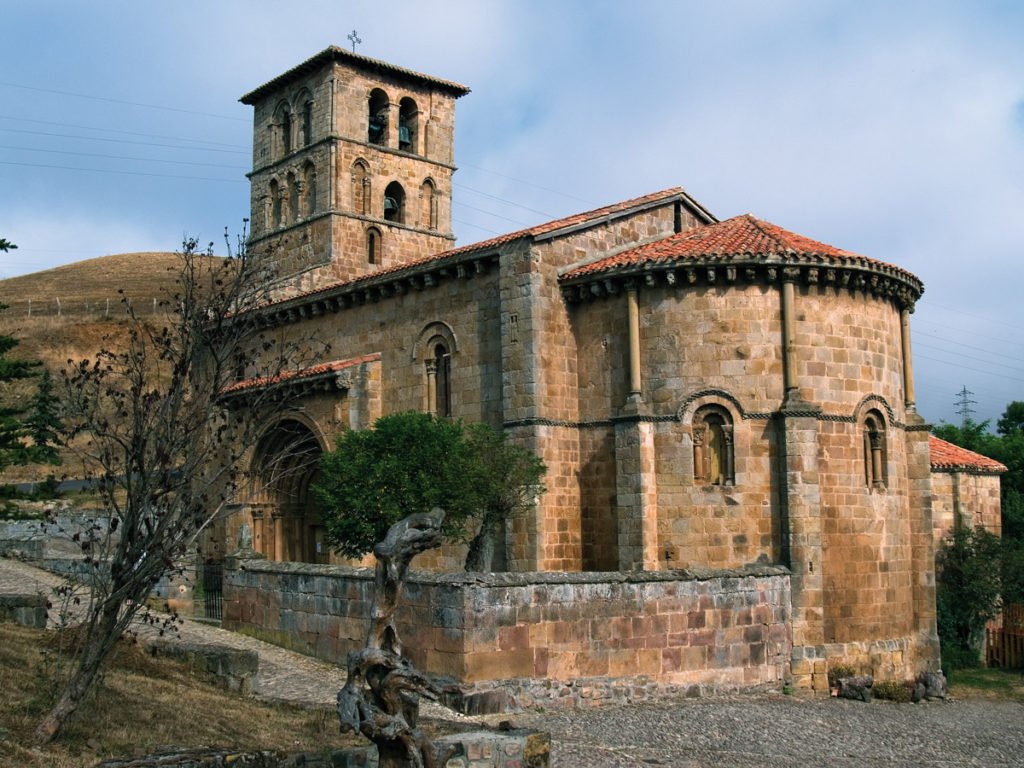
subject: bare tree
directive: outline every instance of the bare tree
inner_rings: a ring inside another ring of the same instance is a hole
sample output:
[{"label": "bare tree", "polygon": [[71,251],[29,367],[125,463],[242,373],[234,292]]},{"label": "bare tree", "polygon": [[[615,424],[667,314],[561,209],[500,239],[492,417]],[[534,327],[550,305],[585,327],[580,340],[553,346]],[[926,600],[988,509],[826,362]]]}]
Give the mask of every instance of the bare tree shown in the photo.
[{"label": "bare tree", "polygon": [[253,310],[266,302],[269,276],[258,271],[240,246],[238,256],[218,260],[189,240],[183,246],[176,295],[166,298],[163,316],[139,318],[126,300],[128,323],[126,344],[100,351],[94,359],[69,363],[60,380],[67,443],[80,447],[86,466],[96,467],[104,519],[76,532],[87,570],[86,589],[73,599],[83,601],[83,622],[59,697],[35,732],[40,743],[52,740],[85,699],[113,648],[145,605],[153,587],[175,568],[231,497],[239,475],[238,463],[260,421],[254,414],[266,414],[282,402],[270,388],[254,388],[247,394],[244,419],[226,408],[222,394],[241,378],[270,380],[298,367],[293,349],[284,348],[261,329]]}]

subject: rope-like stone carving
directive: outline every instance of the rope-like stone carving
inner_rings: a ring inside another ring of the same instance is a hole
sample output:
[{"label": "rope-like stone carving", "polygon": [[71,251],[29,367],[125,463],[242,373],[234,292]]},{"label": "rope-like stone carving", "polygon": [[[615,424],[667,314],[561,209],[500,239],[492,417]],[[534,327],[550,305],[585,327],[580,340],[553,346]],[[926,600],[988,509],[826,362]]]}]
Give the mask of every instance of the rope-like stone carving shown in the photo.
[{"label": "rope-like stone carving", "polygon": [[417,725],[420,696],[436,701],[441,692],[429,677],[415,669],[409,661],[401,657],[401,648],[394,617],[411,560],[416,554],[441,545],[443,512],[436,510],[431,514],[411,515],[392,526],[384,540],[376,545],[375,591],[366,649],[348,654],[348,677],[337,697],[337,709],[342,730],[362,733],[377,745],[379,768],[433,768],[444,765],[450,755],[440,753]]}]

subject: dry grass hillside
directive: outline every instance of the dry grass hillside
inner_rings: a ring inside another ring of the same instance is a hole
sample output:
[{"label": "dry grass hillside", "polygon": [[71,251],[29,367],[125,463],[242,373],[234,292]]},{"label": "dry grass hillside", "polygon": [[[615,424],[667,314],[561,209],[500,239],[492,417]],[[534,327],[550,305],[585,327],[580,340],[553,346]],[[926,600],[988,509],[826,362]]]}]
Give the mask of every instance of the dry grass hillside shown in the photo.
[{"label": "dry grass hillside", "polygon": [[59,370],[69,358],[78,359],[91,356],[112,337],[116,339],[118,322],[124,315],[123,300],[130,301],[138,313],[147,314],[158,309],[156,303],[173,295],[182,257],[174,253],[148,252],[105,256],[0,281],[0,301],[9,307],[0,317],[0,331],[23,340],[13,355],[40,360],[53,371]]},{"label": "dry grass hillside", "polygon": [[[21,340],[10,357],[38,360],[55,375],[67,366],[67,361],[93,358],[100,349],[117,349],[125,337],[125,301],[130,301],[137,313],[143,316],[164,310],[158,304],[174,295],[182,257],[177,253],[146,252],[114,255],[91,259],[31,274],[0,280],[0,301],[8,307],[0,316],[0,332]],[[0,404],[22,408],[32,395],[33,385],[29,382],[0,383]],[[55,468],[8,467],[0,479],[5,482],[42,479]]]}]

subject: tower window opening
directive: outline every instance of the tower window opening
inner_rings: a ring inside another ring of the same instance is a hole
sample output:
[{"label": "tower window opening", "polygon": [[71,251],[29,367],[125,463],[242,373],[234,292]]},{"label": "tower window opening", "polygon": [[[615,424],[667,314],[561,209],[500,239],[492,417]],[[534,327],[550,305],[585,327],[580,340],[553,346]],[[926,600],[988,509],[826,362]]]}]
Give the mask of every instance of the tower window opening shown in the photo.
[{"label": "tower window opening", "polygon": [[384,191],[384,218],[388,221],[401,224],[405,223],[405,192],[401,185],[397,182],[391,182]]},{"label": "tower window opening", "polygon": [[373,226],[367,230],[367,260],[369,264],[381,264],[381,232]]},{"label": "tower window opening", "polygon": [[302,142],[303,146],[308,146],[312,141],[313,101],[306,101],[303,106],[302,117]]},{"label": "tower window opening", "polygon": [[368,107],[368,143],[382,145],[387,142],[387,133],[389,102],[388,96],[381,89],[374,89],[370,95]]},{"label": "tower window opening", "polygon": [[291,151],[292,141],[292,117],[290,112],[284,111],[282,118],[281,130],[282,142],[282,154],[287,154]]},{"label": "tower window opening", "polygon": [[399,106],[399,149],[409,152],[417,152],[417,146],[418,109],[414,100],[407,97],[401,99]]},{"label": "tower window opening", "polygon": [[420,198],[421,196],[420,226],[433,230],[437,228],[437,207],[436,190],[433,184],[430,180],[425,180],[421,187]]}]

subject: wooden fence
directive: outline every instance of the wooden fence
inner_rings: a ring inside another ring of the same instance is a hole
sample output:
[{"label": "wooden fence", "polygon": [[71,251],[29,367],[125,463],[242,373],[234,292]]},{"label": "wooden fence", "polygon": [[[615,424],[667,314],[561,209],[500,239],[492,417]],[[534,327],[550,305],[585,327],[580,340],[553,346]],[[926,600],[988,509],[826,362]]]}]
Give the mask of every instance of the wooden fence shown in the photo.
[{"label": "wooden fence", "polygon": [[111,298],[86,300],[63,298],[15,300],[9,299],[3,302],[7,306],[6,315],[13,317],[42,318],[82,317],[101,318],[121,317],[126,316],[129,303],[137,315],[153,315],[168,312],[167,298],[146,297],[129,300],[118,296]]},{"label": "wooden fence", "polygon": [[988,623],[986,630],[986,666],[1013,669],[1024,669],[1024,604],[1005,605],[1000,616]]}]

